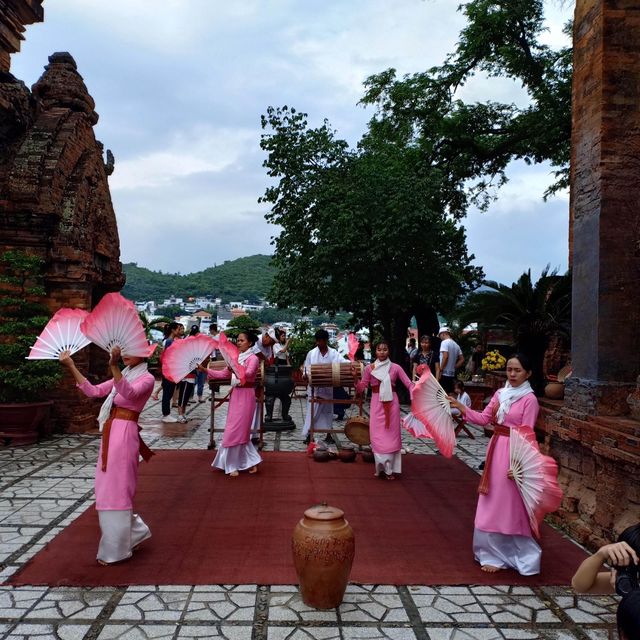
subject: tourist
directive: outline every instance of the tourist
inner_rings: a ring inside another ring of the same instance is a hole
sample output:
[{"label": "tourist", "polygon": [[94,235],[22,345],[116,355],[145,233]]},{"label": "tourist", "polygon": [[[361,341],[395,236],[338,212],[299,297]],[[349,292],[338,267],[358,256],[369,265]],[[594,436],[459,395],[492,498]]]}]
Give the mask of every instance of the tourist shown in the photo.
[{"label": "tourist", "polygon": [[527,512],[510,471],[509,436],[511,427],[523,427],[533,431],[539,409],[539,405],[528,380],[531,375],[531,366],[528,358],[520,353],[509,358],[506,369],[507,379],[505,386],[497,391],[483,412],[474,411],[457,400],[449,397],[450,405],[459,410],[466,422],[482,426],[494,423],[494,433],[488,447],[485,467],[479,489],[479,496],[475,518],[473,545],[474,554],[483,571],[492,573],[502,569],[511,568],[526,576],[538,574],[540,570],[541,548],[533,537]]},{"label": "tourist", "polygon": [[623,597],[618,607],[616,616],[619,638],[621,640],[640,640],[640,589],[635,589]]},{"label": "tourist", "polygon": [[106,397],[99,414],[98,421],[102,435],[95,475],[95,495],[101,533],[97,556],[98,563],[105,565],[130,558],[135,547],[151,536],[151,532],[139,515],[133,513],[133,501],[136,491],[139,454],[147,461],[152,454],[139,435],[138,417],[154,389],[154,377],[148,372],[146,358],[121,356],[126,367],[121,371],[118,365],[121,357],[120,348],[114,347],[110,353],[109,366],[113,378],[94,386],[77,369],[68,350],[60,354],[60,361],[71,373],[81,391],[90,398]]},{"label": "tourist", "polygon": [[[388,480],[393,480],[402,471],[401,454],[402,447],[400,405],[395,388],[398,378],[411,393],[414,386],[402,368],[389,360],[389,345],[384,341],[380,341],[375,348],[376,360],[365,368],[362,378],[356,385],[356,393],[360,394],[371,385],[372,397],[370,407],[370,432],[371,446],[375,460],[375,474],[384,476]],[[352,370],[355,379],[356,371],[354,366]]]},{"label": "tourist", "polygon": [[459,346],[451,337],[449,328],[445,327],[440,327],[439,336],[442,339],[439,350],[440,356],[440,376],[439,380],[444,390],[448,393],[452,392],[456,374],[456,369],[462,366],[464,362],[464,357]]},{"label": "tourist", "polygon": [[[572,587],[577,593],[608,594],[616,592],[617,572],[621,567],[635,569],[637,575],[638,567],[640,560],[640,522],[623,530],[616,542],[602,546],[598,551],[583,561],[572,579]],[[613,568],[609,571],[602,571],[605,563]],[[623,592],[628,590],[622,588]]]},{"label": "tourist", "polygon": [[276,335],[277,341],[273,346],[274,363],[277,365],[290,365],[288,353],[289,341],[287,338],[286,330],[282,329],[276,329]]},{"label": "tourist", "polygon": [[440,377],[440,366],[438,353],[432,348],[430,336],[424,335],[420,339],[420,348],[416,353],[412,361],[412,378],[414,381],[420,378],[425,366],[428,366],[432,374],[438,378]]},{"label": "tourist", "polygon": [[[469,395],[465,390],[465,386],[463,381],[456,380],[454,384],[454,396],[457,401],[469,408],[471,407],[472,403],[471,399]],[[460,415],[459,409],[452,408],[452,415]]]},{"label": "tourist", "polygon": [[[201,403],[205,402],[203,395],[204,393],[204,385],[206,378],[206,373],[196,370],[194,374],[195,376],[195,380],[196,394],[198,402]],[[192,325],[190,332],[190,336],[197,336],[200,332],[198,325]]]},{"label": "tourist", "polygon": [[[262,460],[258,452],[251,441],[251,430],[256,407],[255,388],[255,382],[259,364],[259,358],[250,351],[258,338],[254,334],[243,331],[237,336],[236,345],[239,351],[239,363],[245,370],[246,379],[244,385],[240,384],[236,376],[232,375],[232,387],[227,416],[222,443],[211,466],[222,470],[231,477],[238,476],[240,471],[248,470],[250,474],[257,473],[257,466]],[[219,370],[207,369],[199,365],[198,369],[206,373],[209,379],[222,380],[229,376],[228,369]]]},{"label": "tourist", "polygon": [[267,365],[272,364],[274,357],[274,345],[279,342],[275,327],[270,327],[266,332],[261,335],[251,347],[250,351],[258,357],[259,359],[264,360]]},{"label": "tourist", "polygon": [[[162,375],[162,422],[169,423],[177,422],[177,419],[171,415],[172,398],[177,385]],[[183,325],[177,322],[170,322],[165,326],[164,331],[165,338],[163,342],[163,350],[160,356],[161,363],[163,355],[175,340],[180,338],[184,331]]]},{"label": "tourist", "polygon": [[[302,434],[307,444],[310,440],[310,432],[312,413],[313,409],[313,416],[314,430],[330,430],[333,422],[333,404],[325,402],[311,403],[312,392],[314,397],[323,400],[333,400],[333,387],[312,387],[308,384],[307,391],[307,409]],[[315,334],[316,347],[308,352],[303,366],[304,376],[309,377],[312,365],[340,363],[346,361],[337,350],[328,346],[329,334],[325,329],[319,329]],[[327,433],[325,440],[329,442],[334,442],[331,434]]]}]

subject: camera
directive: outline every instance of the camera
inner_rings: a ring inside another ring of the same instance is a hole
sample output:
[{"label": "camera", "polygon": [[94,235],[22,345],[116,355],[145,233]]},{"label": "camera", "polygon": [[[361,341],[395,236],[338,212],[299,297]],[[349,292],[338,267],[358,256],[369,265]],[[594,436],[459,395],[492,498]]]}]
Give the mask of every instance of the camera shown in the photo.
[{"label": "camera", "polygon": [[640,570],[638,566],[634,564],[616,567],[615,589],[617,594],[624,597],[632,591],[639,588],[639,576]]}]

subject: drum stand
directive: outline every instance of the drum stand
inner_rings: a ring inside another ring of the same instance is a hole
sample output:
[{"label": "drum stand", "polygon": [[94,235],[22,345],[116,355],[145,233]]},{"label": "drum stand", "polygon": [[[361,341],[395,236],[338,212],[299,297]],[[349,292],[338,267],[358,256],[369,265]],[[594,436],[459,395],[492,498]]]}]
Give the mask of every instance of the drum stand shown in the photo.
[{"label": "drum stand", "polygon": [[[309,407],[311,415],[309,434],[310,441],[313,442],[314,437],[314,433],[325,433],[329,434],[336,433],[340,433],[344,434],[344,428],[338,429],[314,429],[316,412],[315,405],[330,404],[355,404],[358,408],[359,412],[359,416],[363,416],[363,398],[362,394],[358,396],[354,391],[354,387],[347,387],[349,397],[344,399],[324,398],[316,397],[315,393],[317,388],[312,386]],[[330,388],[340,387],[345,388],[341,385],[336,385]],[[333,410],[332,412],[332,423],[333,421]],[[351,395],[353,391],[353,396]]]},{"label": "drum stand", "polygon": [[[232,394],[228,393],[226,395],[216,399],[216,392],[220,387],[220,381],[216,380],[210,380],[209,385],[211,392],[211,404],[210,425],[209,429],[210,433],[209,443],[206,449],[211,450],[216,449],[215,438],[215,432],[224,432],[224,427],[217,429],[215,427],[215,416],[216,404],[228,403]],[[262,450],[264,443],[264,388],[262,384],[255,386],[256,402],[256,406],[259,417],[259,441],[257,446],[258,450]],[[253,424],[252,426],[252,442],[253,440]]]}]

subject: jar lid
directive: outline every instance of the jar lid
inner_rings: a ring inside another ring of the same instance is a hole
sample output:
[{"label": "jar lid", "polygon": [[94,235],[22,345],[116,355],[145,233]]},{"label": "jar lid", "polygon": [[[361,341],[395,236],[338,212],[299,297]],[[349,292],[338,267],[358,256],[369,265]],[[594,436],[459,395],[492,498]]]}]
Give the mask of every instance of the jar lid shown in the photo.
[{"label": "jar lid", "polygon": [[304,516],[310,519],[326,521],[331,520],[339,519],[344,517],[344,512],[338,508],[330,506],[325,503],[312,506],[304,512]]}]

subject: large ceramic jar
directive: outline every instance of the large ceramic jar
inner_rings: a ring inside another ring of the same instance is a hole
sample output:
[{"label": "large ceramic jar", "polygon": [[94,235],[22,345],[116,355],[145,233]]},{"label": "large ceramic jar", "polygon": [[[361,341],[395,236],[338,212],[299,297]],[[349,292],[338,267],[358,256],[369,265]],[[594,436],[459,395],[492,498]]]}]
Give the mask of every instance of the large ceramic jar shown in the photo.
[{"label": "large ceramic jar", "polygon": [[355,539],[352,529],[344,517],[344,512],[337,508],[324,504],[314,506],[305,511],[304,516],[294,529],[292,543],[294,563],[299,582],[302,599],[308,606],[319,609],[328,609],[338,607],[341,603],[346,589],[355,552]]},{"label": "large ceramic jar", "polygon": [[545,387],[545,396],[550,399],[555,399],[559,400],[564,398],[564,384],[559,382],[554,381],[550,381]]}]

